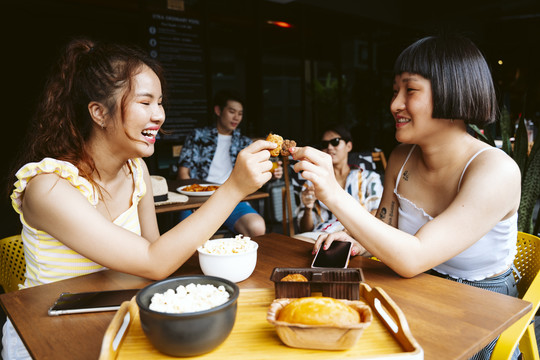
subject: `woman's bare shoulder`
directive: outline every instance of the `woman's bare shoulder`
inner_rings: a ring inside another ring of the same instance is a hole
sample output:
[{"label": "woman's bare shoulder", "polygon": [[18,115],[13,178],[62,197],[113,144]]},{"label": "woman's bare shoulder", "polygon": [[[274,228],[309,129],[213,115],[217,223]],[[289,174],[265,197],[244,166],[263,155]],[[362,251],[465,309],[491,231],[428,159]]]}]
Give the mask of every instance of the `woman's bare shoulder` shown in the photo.
[{"label": "woman's bare shoulder", "polygon": [[54,173],[43,173],[37,175],[30,179],[26,187],[25,192],[25,197],[31,195],[43,196],[53,191],[56,186],[60,184],[69,184],[69,181]]},{"label": "woman's bare shoulder", "polygon": [[482,151],[477,157],[472,160],[469,166],[471,170],[484,171],[489,173],[494,172],[502,175],[504,173],[513,176],[516,174],[520,174],[519,168],[515,160],[503,151],[497,148],[487,147],[486,150]]},{"label": "woman's bare shoulder", "polygon": [[23,196],[23,206],[27,211],[31,208],[40,209],[44,209],[50,206],[67,203],[69,199],[80,198],[81,194],[68,180],[54,173],[44,173],[33,177],[28,183]]},{"label": "woman's bare shoulder", "polygon": [[406,158],[414,145],[406,144],[398,144],[392,151],[389,157],[388,162],[388,167],[389,169],[400,168],[403,163],[404,163]]},{"label": "woman's bare shoulder", "polygon": [[22,202],[22,209],[27,223],[36,228],[42,229],[46,229],[49,223],[57,221],[59,219],[53,220],[54,214],[58,214],[61,209],[69,209],[72,213],[74,208],[69,205],[81,197],[80,193],[69,181],[54,173],[43,173],[36,176],[29,180],[23,195]]},{"label": "woman's bare shoulder", "polygon": [[[521,173],[518,165],[511,157],[501,150],[493,148],[482,152],[472,160],[463,175],[462,188],[465,190],[468,184],[474,184],[480,188],[487,189],[504,189],[503,193],[519,193],[521,186]],[[499,197],[503,195],[499,192]]]}]

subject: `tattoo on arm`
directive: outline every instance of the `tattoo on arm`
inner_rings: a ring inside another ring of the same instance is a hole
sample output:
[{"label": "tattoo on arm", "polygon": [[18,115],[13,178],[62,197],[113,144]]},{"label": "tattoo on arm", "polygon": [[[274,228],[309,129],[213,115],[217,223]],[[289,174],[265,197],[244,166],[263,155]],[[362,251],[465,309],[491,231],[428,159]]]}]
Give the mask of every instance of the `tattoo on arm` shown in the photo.
[{"label": "tattoo on arm", "polygon": [[393,201],[392,200],[391,204],[389,216],[388,220],[388,224],[392,224],[393,223],[394,215],[395,204],[397,204]]},{"label": "tattoo on arm", "polygon": [[403,178],[406,182],[407,180],[408,182],[409,176],[408,170],[405,170],[403,174]]},{"label": "tattoo on arm", "polygon": [[[392,224],[394,217],[394,211],[396,204],[394,201],[392,201],[390,207],[390,209],[389,214],[386,207],[381,208],[381,210],[379,214],[379,219],[390,225],[392,225]],[[387,220],[387,216],[388,214],[388,218]]]}]

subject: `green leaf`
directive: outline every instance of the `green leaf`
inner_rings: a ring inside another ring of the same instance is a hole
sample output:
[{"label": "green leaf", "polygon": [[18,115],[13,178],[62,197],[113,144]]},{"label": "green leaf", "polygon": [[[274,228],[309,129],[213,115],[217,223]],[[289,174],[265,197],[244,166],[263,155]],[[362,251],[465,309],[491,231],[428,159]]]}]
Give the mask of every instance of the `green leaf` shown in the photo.
[{"label": "green leaf", "polygon": [[500,125],[502,142],[502,150],[506,152],[508,155],[512,156],[513,153],[510,138],[513,136],[514,130],[513,128],[514,126],[510,118],[510,115],[505,105],[501,111],[500,121]]},{"label": "green leaf", "polygon": [[478,136],[481,140],[492,146],[495,146],[495,143],[492,137],[485,134],[482,131],[477,125],[473,124],[468,124],[468,125]]},{"label": "green leaf", "polygon": [[518,127],[516,133],[514,145],[514,152],[513,157],[516,162],[520,168],[522,175],[525,173],[527,163],[528,151],[528,138],[525,123],[523,118],[519,118]]},{"label": "green leaf", "polygon": [[532,150],[529,158],[528,165],[524,173],[522,180],[521,199],[519,209],[518,230],[529,233],[533,233],[533,213],[536,202],[540,196],[540,152],[536,151],[533,154]]}]

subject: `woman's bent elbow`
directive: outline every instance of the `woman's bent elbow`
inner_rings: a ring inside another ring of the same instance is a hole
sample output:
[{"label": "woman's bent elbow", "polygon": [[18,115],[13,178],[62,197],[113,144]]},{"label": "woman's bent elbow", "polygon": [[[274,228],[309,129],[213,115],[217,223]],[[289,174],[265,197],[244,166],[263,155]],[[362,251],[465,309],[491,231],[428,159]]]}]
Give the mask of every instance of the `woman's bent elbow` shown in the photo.
[{"label": "woman's bent elbow", "polygon": [[165,279],[171,275],[174,271],[175,270],[171,271],[167,269],[159,268],[160,267],[152,269],[147,269],[147,270],[135,275],[143,277],[150,280],[156,281]]},{"label": "woman's bent elbow", "polygon": [[398,272],[398,273],[401,277],[409,279],[410,278],[412,278],[418,275],[420,273],[414,272]]},{"label": "woman's bent elbow", "polygon": [[391,267],[397,274],[404,278],[412,278],[424,272],[426,270],[420,268],[416,266],[399,266],[397,267]]}]

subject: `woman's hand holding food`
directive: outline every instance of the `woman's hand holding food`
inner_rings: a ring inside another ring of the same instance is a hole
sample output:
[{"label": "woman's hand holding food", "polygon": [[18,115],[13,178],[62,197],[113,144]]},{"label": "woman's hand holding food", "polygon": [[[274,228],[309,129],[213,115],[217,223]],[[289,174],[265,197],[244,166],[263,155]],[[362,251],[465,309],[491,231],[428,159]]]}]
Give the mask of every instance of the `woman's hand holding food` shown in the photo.
[{"label": "woman's hand holding food", "polygon": [[314,186],[316,198],[328,205],[338,192],[343,190],[335,178],[331,156],[323,152],[310,147],[294,147],[292,151],[293,158],[298,161],[294,166],[294,170],[297,172],[301,172],[302,177],[312,182]]},{"label": "woman's hand holding food", "polygon": [[272,175],[270,171],[272,167],[272,163],[269,159],[271,155],[269,151],[275,148],[276,144],[268,141],[258,140],[242,150],[238,155],[234,168],[229,178],[225,184],[230,183],[245,196],[250,194],[258,190],[267,182],[271,179]]},{"label": "woman's hand holding food", "polygon": [[342,241],[351,242],[353,245],[351,249],[351,255],[355,256],[357,255],[364,255],[367,251],[360,243],[350,236],[347,232],[343,231],[339,231],[334,233],[324,233],[319,236],[314,246],[313,251],[313,255],[317,252],[321,246],[325,249],[328,249],[333,241]]},{"label": "woman's hand holding food", "polygon": [[[269,152],[272,157],[277,157],[281,155],[283,157],[288,157],[290,154],[289,149],[297,145],[294,140],[285,139],[281,136],[270,132],[265,140],[276,144],[277,145],[274,149]],[[272,169],[273,179],[280,179],[283,175],[285,171],[282,166],[283,161],[275,160]]]}]

